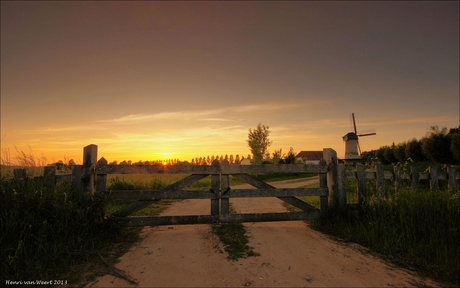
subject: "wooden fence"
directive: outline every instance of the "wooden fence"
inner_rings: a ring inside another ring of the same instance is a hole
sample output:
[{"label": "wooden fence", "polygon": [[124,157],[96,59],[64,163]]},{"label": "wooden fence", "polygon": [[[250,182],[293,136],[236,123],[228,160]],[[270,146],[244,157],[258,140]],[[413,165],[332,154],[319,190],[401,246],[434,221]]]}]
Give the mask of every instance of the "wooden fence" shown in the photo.
[{"label": "wooden fence", "polygon": [[[337,154],[333,149],[327,148],[323,149],[323,160],[317,165],[286,164],[248,165],[229,165],[227,161],[220,162],[216,160],[210,165],[177,164],[173,165],[109,165],[104,158],[97,159],[97,146],[92,144],[83,148],[83,165],[75,165],[71,167],[72,174],[58,174],[56,165],[45,166],[44,177],[46,188],[51,194],[55,189],[55,185],[60,182],[69,181],[79,190],[94,193],[106,193],[110,198],[136,200],[133,204],[127,206],[114,213],[122,225],[133,226],[197,223],[274,221],[318,219],[321,211],[329,205],[340,208],[356,209],[366,201],[366,179],[375,179],[377,193],[383,198],[385,194],[385,179],[389,179],[393,182],[395,191],[400,190],[402,179],[410,180],[412,188],[417,188],[422,180],[428,180],[432,191],[438,189],[440,180],[448,182],[448,189],[452,190],[457,189],[460,176],[458,165],[449,167],[448,172],[438,172],[436,167],[430,167],[428,172],[419,172],[416,167],[411,167],[411,173],[402,173],[400,166],[395,166],[392,172],[383,170],[383,166],[377,165],[374,172],[365,171],[364,165],[357,165],[352,171],[343,164],[338,164]],[[189,176],[160,190],[106,191],[107,174],[185,174]],[[129,217],[129,215],[161,199],[210,199],[211,211],[210,215]],[[242,197],[274,197],[301,209],[301,212],[237,214],[229,213],[229,199]],[[302,188],[278,189],[250,175],[254,173],[319,173],[319,188]],[[358,204],[347,203],[346,178],[355,178],[357,183]],[[210,175],[211,177],[211,190],[184,190],[184,188]],[[230,175],[255,187],[257,189],[232,189],[229,184]],[[300,200],[295,196],[313,196],[320,197],[320,210]],[[15,178],[22,178],[26,176],[22,169],[15,169],[14,174]]]}]

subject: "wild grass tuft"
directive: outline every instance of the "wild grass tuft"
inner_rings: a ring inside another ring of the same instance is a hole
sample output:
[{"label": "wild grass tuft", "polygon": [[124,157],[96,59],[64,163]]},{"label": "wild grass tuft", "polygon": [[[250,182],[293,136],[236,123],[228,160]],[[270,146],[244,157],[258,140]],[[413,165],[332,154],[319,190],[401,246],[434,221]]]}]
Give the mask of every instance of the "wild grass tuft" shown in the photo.
[{"label": "wild grass tuft", "polygon": [[244,226],[240,223],[232,223],[230,224],[225,224],[218,227],[213,228],[213,232],[219,237],[221,241],[224,245],[224,249],[228,254],[227,258],[235,261],[241,258],[246,258],[252,256],[258,256],[260,253],[255,252],[252,247],[248,246],[249,241]]}]

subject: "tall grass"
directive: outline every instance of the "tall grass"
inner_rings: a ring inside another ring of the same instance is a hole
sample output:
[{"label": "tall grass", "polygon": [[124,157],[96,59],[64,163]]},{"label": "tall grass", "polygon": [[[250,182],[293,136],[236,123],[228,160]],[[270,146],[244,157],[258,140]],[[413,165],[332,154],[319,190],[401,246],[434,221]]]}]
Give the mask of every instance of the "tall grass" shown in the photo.
[{"label": "tall grass", "polygon": [[[460,265],[459,261],[460,251],[460,239],[459,222],[460,204],[458,191],[450,192],[446,189],[431,192],[428,188],[423,187],[415,191],[406,185],[398,193],[394,193],[394,188],[387,184],[386,198],[377,197],[375,186],[375,180],[367,179],[368,203],[363,206],[361,211],[348,211],[345,215],[329,208],[320,220],[312,222],[314,228],[352,242],[358,243],[383,255],[393,262],[408,268],[411,268],[436,279],[460,285]],[[356,197],[354,181],[347,181],[347,197]],[[350,202],[358,202],[356,198],[355,199]]]},{"label": "tall grass", "polygon": [[11,180],[1,177],[0,182],[0,242],[1,250],[0,263],[1,278],[14,280],[33,279],[53,279],[69,267],[94,255],[105,239],[110,239],[119,232],[117,227],[104,220],[104,203],[102,198],[71,189],[69,184],[63,183],[57,187],[55,193],[47,193],[43,183],[33,179]]}]

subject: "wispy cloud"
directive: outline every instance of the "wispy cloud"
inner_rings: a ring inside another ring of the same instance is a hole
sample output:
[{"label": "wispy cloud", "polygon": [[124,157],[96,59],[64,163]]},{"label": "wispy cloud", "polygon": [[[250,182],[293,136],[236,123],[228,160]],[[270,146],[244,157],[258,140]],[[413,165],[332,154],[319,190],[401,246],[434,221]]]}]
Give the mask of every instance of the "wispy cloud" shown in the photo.
[{"label": "wispy cloud", "polygon": [[[297,108],[302,105],[296,104],[290,104],[276,103],[266,103],[254,105],[255,104],[250,105],[230,106],[224,108],[196,111],[172,111],[149,114],[141,113],[143,114],[132,114],[113,119],[99,120],[98,123],[115,123],[119,124],[124,123],[135,123],[148,122],[156,120],[169,120],[173,119],[176,120],[199,121],[218,121],[222,122],[229,121],[235,121],[232,115],[251,112],[252,113],[259,111],[267,112],[270,111]],[[227,117],[217,117],[224,114]],[[209,117],[211,116],[218,116],[216,117]]]}]

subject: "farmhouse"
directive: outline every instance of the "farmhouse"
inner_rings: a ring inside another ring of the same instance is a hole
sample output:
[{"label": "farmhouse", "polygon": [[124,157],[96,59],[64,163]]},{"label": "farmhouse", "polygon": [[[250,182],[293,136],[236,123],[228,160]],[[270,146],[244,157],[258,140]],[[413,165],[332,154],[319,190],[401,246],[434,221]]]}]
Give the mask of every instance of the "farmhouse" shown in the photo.
[{"label": "farmhouse", "polygon": [[300,151],[296,156],[296,160],[298,160],[306,163],[307,164],[319,164],[319,162],[323,157],[323,151]]}]

